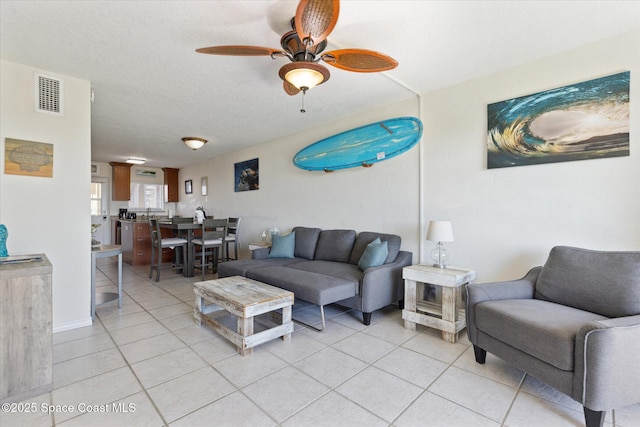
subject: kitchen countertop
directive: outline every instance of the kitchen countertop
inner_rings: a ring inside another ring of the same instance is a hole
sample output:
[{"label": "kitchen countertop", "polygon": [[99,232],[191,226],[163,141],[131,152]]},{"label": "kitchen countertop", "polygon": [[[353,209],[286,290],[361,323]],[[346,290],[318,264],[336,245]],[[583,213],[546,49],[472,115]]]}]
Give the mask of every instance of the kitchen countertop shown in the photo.
[{"label": "kitchen countertop", "polygon": [[[135,223],[147,223],[149,218],[145,217],[140,217],[136,219],[115,219],[122,222]],[[170,222],[170,220],[166,217],[157,217],[153,219],[157,219],[160,222]]]}]

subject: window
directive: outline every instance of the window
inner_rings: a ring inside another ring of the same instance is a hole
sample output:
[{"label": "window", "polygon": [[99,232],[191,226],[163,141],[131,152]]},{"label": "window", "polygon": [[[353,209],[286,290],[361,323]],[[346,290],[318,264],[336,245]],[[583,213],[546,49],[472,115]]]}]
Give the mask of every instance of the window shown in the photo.
[{"label": "window", "polygon": [[163,211],[163,205],[164,195],[163,197],[164,186],[160,184],[131,183],[131,195],[129,203],[129,210],[140,210],[151,209],[151,211]]},{"label": "window", "polygon": [[102,187],[101,183],[91,183],[91,216],[97,216],[101,215],[102,207],[101,208],[102,199],[102,195],[101,193]]}]

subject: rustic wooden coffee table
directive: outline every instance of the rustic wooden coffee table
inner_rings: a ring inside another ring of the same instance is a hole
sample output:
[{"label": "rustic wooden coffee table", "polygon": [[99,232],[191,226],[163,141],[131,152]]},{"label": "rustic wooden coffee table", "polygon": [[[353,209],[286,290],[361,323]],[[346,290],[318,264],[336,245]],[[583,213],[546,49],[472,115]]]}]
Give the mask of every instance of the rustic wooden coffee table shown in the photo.
[{"label": "rustic wooden coffee table", "polygon": [[[195,302],[194,313],[195,322],[199,325],[205,323],[237,346],[238,351],[242,356],[252,353],[253,347],[279,337],[285,340],[289,339],[294,328],[291,316],[291,308],[294,302],[294,293],[240,276],[233,276],[225,278],[194,283]],[[274,311],[282,307],[281,323],[260,332],[254,333],[254,316]],[[217,319],[222,316],[232,313],[237,319],[237,326],[235,331]]]}]

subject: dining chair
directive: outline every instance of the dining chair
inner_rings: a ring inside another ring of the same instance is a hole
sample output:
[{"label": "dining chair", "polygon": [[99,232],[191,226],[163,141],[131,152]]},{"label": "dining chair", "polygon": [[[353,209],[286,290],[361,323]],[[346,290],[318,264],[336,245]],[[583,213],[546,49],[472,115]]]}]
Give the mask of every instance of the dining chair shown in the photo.
[{"label": "dining chair", "polygon": [[[152,278],[154,268],[156,271],[156,277],[155,281],[158,282],[160,277],[160,271],[164,269],[183,269],[186,273],[187,249],[187,240],[179,237],[162,238],[161,230],[156,219],[149,219],[149,223],[152,243],[151,262],[149,278]],[[162,262],[163,248],[169,248],[173,249],[174,254],[172,266],[162,267]],[[182,248],[180,252],[177,251],[178,248]]]},{"label": "dining chair", "polygon": [[[192,256],[194,269],[198,267],[201,271],[202,279],[204,281],[205,271],[211,266],[214,272],[216,272],[219,259],[225,261],[225,237],[227,234],[227,219],[205,219],[202,224],[202,234],[200,238],[192,239],[190,250],[190,256]],[[199,256],[200,264],[196,264],[195,261]],[[207,262],[207,257],[210,257],[210,262]]]},{"label": "dining chair", "polygon": [[[226,256],[225,260],[238,259],[238,246],[239,226],[241,219],[240,217],[236,218],[228,218],[227,230],[227,234],[225,238],[225,246]],[[234,258],[230,258],[229,251],[229,246],[230,242],[234,244]]]}]

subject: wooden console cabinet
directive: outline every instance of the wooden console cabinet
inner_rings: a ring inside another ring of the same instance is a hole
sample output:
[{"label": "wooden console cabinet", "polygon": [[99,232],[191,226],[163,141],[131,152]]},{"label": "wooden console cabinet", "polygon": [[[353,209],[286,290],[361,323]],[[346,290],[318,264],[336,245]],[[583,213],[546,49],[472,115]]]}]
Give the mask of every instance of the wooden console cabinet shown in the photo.
[{"label": "wooden console cabinet", "polygon": [[[151,255],[152,245],[149,224],[146,222],[140,222],[121,220],[121,235],[122,255],[123,261],[134,266],[139,265],[151,264]],[[172,262],[173,258],[173,250],[170,248],[163,248],[162,263]]]},{"label": "wooden console cabinet", "polygon": [[52,265],[44,254],[8,257],[4,261],[26,258],[40,259],[39,261],[8,263],[0,264],[0,346],[0,399],[1,403],[18,402],[51,391],[53,383],[52,309]]}]

